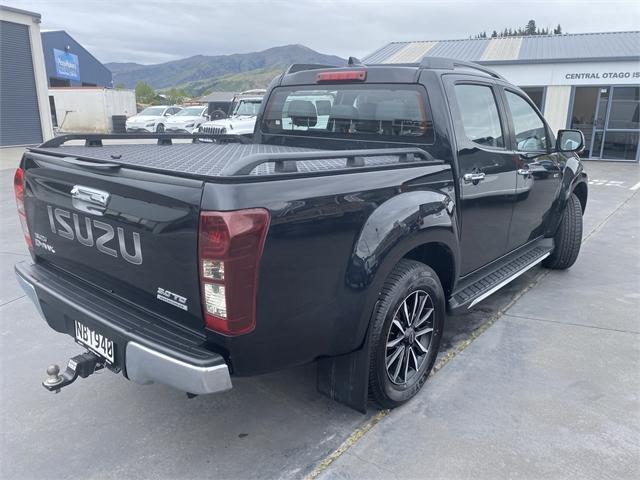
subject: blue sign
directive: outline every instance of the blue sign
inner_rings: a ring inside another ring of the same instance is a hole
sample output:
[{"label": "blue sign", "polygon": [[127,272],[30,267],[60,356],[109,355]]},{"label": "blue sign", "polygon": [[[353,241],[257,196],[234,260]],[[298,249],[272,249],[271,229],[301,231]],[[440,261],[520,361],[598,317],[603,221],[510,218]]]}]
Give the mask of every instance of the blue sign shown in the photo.
[{"label": "blue sign", "polygon": [[78,56],[65,51],[54,49],[54,56],[56,72],[59,77],[80,81],[80,73]]}]

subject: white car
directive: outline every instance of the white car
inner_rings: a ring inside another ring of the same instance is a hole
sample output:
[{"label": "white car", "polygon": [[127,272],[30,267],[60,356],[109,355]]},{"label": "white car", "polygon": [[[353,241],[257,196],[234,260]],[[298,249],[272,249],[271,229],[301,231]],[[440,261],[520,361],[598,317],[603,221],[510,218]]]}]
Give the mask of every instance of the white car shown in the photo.
[{"label": "white car", "polygon": [[129,132],[156,133],[163,133],[165,130],[165,126],[169,117],[176,114],[182,110],[182,107],[174,106],[152,106],[143,110],[136,115],[131,117],[126,120],[126,131]]},{"label": "white car", "polygon": [[213,134],[240,135],[253,135],[257,115],[260,109],[264,93],[262,90],[261,92],[255,95],[249,95],[246,93],[240,94],[234,101],[234,107],[231,116],[227,118],[210,121],[202,124],[197,132]]},{"label": "white car", "polygon": [[199,105],[185,107],[176,114],[168,118],[165,124],[165,131],[173,133],[185,133],[190,134],[198,130],[201,124],[207,121],[209,118],[207,114],[208,108],[207,106]]}]

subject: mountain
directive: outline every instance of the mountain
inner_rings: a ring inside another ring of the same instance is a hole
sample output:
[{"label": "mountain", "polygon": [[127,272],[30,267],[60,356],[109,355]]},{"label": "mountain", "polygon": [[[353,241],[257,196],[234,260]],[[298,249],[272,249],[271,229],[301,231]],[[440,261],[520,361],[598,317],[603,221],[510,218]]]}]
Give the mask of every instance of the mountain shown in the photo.
[{"label": "mountain", "polygon": [[317,63],[331,65],[345,65],[345,60],[337,56],[322,54],[302,45],[288,45],[271,48],[263,51],[243,54],[209,56],[201,55],[155,65],[143,65],[135,63],[107,63],[106,66],[112,71],[114,85],[123,84],[128,88],[133,88],[138,81],[145,81],[156,89],[160,89],[186,85],[196,82],[214,83],[226,76],[250,72],[275,70],[278,66],[282,72],[285,67],[293,63]]}]

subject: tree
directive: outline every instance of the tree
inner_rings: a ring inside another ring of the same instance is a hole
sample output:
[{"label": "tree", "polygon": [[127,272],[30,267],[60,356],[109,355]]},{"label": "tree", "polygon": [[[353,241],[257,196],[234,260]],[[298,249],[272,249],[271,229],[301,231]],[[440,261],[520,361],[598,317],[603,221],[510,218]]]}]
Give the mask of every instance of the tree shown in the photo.
[{"label": "tree", "polygon": [[536,23],[534,19],[530,20],[529,21],[525,29],[525,35],[536,35],[537,31]]},{"label": "tree", "polygon": [[[490,38],[502,38],[516,36],[550,35],[550,28],[540,28],[539,30],[534,19],[528,21],[524,29],[522,26],[515,28],[509,28],[505,27],[502,31],[493,30]],[[553,30],[553,34],[562,34],[562,29],[559,23]],[[470,38],[487,38],[486,32],[481,32],[474,36],[470,36]]]},{"label": "tree", "polygon": [[143,81],[140,81],[136,84],[135,91],[137,102],[144,104],[149,104],[153,102],[156,98],[156,94],[153,88],[147,83]]},{"label": "tree", "polygon": [[167,99],[170,104],[179,104],[183,102],[187,95],[183,90],[179,90],[174,87],[166,91],[165,94]]},{"label": "tree", "polygon": [[117,83],[114,88],[117,90],[122,90],[126,89],[126,88],[125,84],[121,83]]}]

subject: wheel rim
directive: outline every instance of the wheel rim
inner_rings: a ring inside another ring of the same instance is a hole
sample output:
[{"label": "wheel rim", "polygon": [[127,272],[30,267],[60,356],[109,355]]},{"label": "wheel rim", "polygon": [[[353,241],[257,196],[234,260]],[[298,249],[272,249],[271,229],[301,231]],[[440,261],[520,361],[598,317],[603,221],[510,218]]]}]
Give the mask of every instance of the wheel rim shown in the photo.
[{"label": "wheel rim", "polygon": [[157,130],[160,133],[164,132],[164,126],[162,125],[158,125]]},{"label": "wheel rim", "polygon": [[385,360],[387,375],[390,381],[397,385],[405,385],[417,374],[428,356],[434,329],[434,308],[432,300],[428,293],[423,290],[417,290],[406,296],[395,312],[387,335],[386,342]]}]

